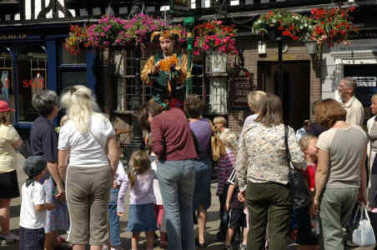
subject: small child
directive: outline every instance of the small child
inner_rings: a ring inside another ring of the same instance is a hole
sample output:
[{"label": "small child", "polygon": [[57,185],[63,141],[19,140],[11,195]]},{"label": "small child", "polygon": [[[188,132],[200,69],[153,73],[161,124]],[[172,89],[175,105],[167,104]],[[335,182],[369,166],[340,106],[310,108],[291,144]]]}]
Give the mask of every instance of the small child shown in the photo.
[{"label": "small child", "polygon": [[299,142],[300,146],[301,149],[304,154],[307,165],[306,171],[305,171],[309,186],[310,191],[313,195],[314,194],[315,188],[315,174],[317,166],[317,159],[318,149],[316,146],[317,141],[317,137],[308,134],[304,136],[303,136]]},{"label": "small child", "polygon": [[227,194],[228,186],[227,181],[231,174],[233,170],[235,162],[235,155],[237,151],[237,137],[234,133],[229,131],[225,131],[222,135],[221,140],[224,147],[222,154],[217,164],[217,180],[218,184],[216,193],[219,197],[220,205],[220,228],[216,238],[219,240],[224,240],[226,235],[227,227],[229,216],[228,212],[225,209],[225,205]]},{"label": "small child", "polygon": [[146,232],[147,245],[146,250],[152,250],[154,246],[154,231],[157,229],[156,224],[156,220],[154,212],[155,200],[153,189],[153,181],[156,177],[155,173],[151,168],[151,163],[148,155],[145,151],[139,150],[132,153],[129,162],[129,169],[128,174],[122,179],[120,179],[121,183],[118,198],[118,202],[117,206],[118,216],[123,216],[125,211],[124,204],[125,195],[128,187],[130,187],[130,201],[127,231],[132,232],[131,246],[132,250],[137,250],[138,248],[139,232]]},{"label": "small child", "polygon": [[[119,189],[121,182],[120,180],[122,180],[127,177],[124,168],[124,167],[121,161],[119,161],[116,173],[116,177],[114,178],[113,185],[110,191],[110,199],[108,205],[108,210],[110,233],[110,247],[111,250],[115,250],[120,249],[121,244],[120,235],[120,224],[119,217],[117,214],[117,204]],[[107,245],[103,245],[102,250],[106,250],[110,248]]]},{"label": "small child", "polygon": [[[308,184],[312,199],[313,199],[315,191],[315,174],[317,167],[318,153],[318,149],[316,146],[318,138],[315,136],[308,134],[304,136],[303,136],[299,142],[300,147],[303,153],[304,153],[305,159],[307,163],[307,167],[305,171],[305,174],[307,178]],[[312,228],[314,228],[315,235],[318,236],[319,234],[319,225],[318,218],[316,217],[311,217],[311,222]]]},{"label": "small child", "polygon": [[226,211],[230,213],[230,219],[225,241],[225,249],[232,249],[231,245],[233,237],[237,229],[243,228],[243,232],[242,241],[239,248],[241,250],[246,250],[247,246],[247,240],[249,229],[249,224],[248,211],[244,201],[241,202],[238,198],[239,191],[236,176],[236,172],[234,168],[228,180],[229,185],[227,195],[226,203],[225,207]]},{"label": "small child", "polygon": [[22,186],[22,196],[20,218],[20,250],[44,250],[45,234],[44,229],[46,217],[46,210],[52,210],[56,207],[50,203],[46,203],[46,195],[42,185],[39,181],[47,172],[46,165],[47,167],[47,162],[42,156],[32,156],[25,159],[24,170],[28,178]]}]

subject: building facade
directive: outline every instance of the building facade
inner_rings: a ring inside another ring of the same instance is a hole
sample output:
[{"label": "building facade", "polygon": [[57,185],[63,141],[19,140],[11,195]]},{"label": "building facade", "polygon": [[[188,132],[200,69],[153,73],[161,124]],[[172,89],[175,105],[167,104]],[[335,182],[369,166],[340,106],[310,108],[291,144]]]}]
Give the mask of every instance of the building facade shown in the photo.
[{"label": "building facade", "polygon": [[[107,13],[126,18],[141,12],[165,18],[174,23],[182,23],[185,16],[194,16],[197,23],[208,20],[221,19],[227,24],[234,24],[238,30],[237,45],[241,55],[215,59],[210,56],[194,57],[192,73],[193,79],[192,92],[203,96],[207,103],[206,116],[213,118],[219,115],[226,116],[232,129],[240,130],[244,119],[249,113],[246,96],[249,90],[258,89],[275,93],[281,97],[283,101],[285,120],[296,129],[302,126],[303,120],[311,118],[311,107],[313,102],[322,98],[336,97],[336,84],[343,75],[357,77],[360,88],[358,94],[367,107],[370,95],[375,91],[377,75],[375,69],[377,65],[376,50],[376,27],[373,21],[373,14],[377,5],[375,1],[363,0],[334,1],[314,0],[189,0],[189,12],[174,12],[168,11],[171,1],[91,1],[65,0],[6,0],[0,2],[0,66],[1,98],[7,100],[17,110],[12,118],[16,127],[27,136],[27,132],[36,116],[31,104],[31,95],[42,88],[54,89],[59,94],[66,88],[75,84],[84,84],[93,90],[101,107],[111,118],[119,131],[131,131],[134,112],[150,97],[150,88],[140,82],[140,72],[146,59],[157,50],[159,46],[153,46],[145,50],[118,48],[111,50],[87,50],[76,56],[70,55],[64,48],[64,39],[68,36],[70,24],[89,25],[96,22],[100,16]],[[251,26],[258,16],[273,8],[282,8],[307,15],[312,8],[327,8],[339,6],[358,6],[355,21],[360,29],[360,34],[354,37],[350,46],[337,46],[325,50],[322,58],[309,54],[304,43],[291,41],[284,42],[282,59],[283,83],[279,83],[278,44],[274,41],[263,42],[251,34]],[[207,65],[218,65],[216,60],[225,61],[226,68],[209,69]],[[124,144],[131,143],[133,133],[127,133],[121,136]]]}]

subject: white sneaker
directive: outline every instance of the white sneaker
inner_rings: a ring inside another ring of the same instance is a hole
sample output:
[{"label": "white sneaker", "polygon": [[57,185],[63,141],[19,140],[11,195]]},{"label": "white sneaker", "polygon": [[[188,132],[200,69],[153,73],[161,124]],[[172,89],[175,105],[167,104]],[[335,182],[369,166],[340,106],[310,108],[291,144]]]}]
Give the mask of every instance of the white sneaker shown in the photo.
[{"label": "white sneaker", "polygon": [[1,236],[4,240],[8,242],[9,240],[9,242],[14,241],[19,241],[19,236],[11,232],[7,234],[6,235],[2,234],[1,235]]},{"label": "white sneaker", "polygon": [[103,245],[102,248],[102,250],[109,250],[109,249],[108,245]]}]

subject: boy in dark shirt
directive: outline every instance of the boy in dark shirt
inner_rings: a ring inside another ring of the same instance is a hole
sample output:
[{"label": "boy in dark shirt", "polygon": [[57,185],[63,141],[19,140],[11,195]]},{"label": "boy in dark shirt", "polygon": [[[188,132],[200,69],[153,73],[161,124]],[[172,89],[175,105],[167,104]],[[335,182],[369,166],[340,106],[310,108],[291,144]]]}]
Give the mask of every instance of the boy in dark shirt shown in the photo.
[{"label": "boy in dark shirt", "polygon": [[245,205],[245,201],[240,201],[238,198],[239,190],[236,175],[235,169],[234,168],[228,180],[229,187],[228,188],[226,202],[225,207],[226,211],[230,214],[229,226],[227,232],[225,242],[225,249],[232,249],[231,245],[232,239],[234,235],[238,228],[242,228],[243,233],[242,242],[239,248],[241,250],[246,250],[247,242],[247,237],[249,229],[248,217],[247,208]]}]

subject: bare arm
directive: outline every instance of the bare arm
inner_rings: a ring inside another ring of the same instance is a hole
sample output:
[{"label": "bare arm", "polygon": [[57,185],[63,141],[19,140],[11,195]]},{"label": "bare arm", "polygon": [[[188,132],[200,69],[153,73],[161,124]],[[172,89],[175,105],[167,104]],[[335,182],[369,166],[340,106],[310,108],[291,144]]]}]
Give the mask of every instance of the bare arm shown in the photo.
[{"label": "bare arm", "polygon": [[58,168],[59,174],[64,181],[66,177],[66,170],[68,165],[69,153],[71,151],[67,150],[58,150]]},{"label": "bare arm", "polygon": [[64,192],[64,187],[62,179],[60,176],[58,169],[58,164],[56,163],[51,162],[47,162],[47,168],[49,172],[56,184],[58,189],[58,192],[57,197],[61,196]]},{"label": "bare arm", "polygon": [[366,170],[365,166],[366,156],[366,150],[365,148],[363,155],[362,161],[360,163],[360,169],[361,181],[360,185],[359,200],[365,204],[366,204],[366,187],[367,183]]},{"label": "bare arm", "polygon": [[36,205],[34,206],[35,210],[36,211],[38,212],[46,210],[51,210],[55,209],[55,205],[50,203],[47,203],[45,204]]},{"label": "bare arm", "polygon": [[118,164],[120,157],[120,148],[119,144],[116,139],[116,136],[114,135],[109,138],[107,144],[108,158],[109,156],[110,164],[112,169],[113,175],[115,175]]},{"label": "bare arm", "polygon": [[12,147],[15,149],[17,149],[21,147],[23,143],[22,139],[20,139],[18,140],[12,144]]},{"label": "bare arm", "polygon": [[319,205],[319,199],[324,188],[326,183],[329,171],[329,153],[326,151],[319,149],[318,156],[318,165],[317,170],[315,176],[315,181],[316,189],[314,199],[314,213],[318,213]]},{"label": "bare arm", "polygon": [[230,209],[230,205],[231,199],[233,195],[235,189],[235,185],[229,185],[229,187],[227,193],[226,202],[225,207],[226,205],[226,211],[229,211]]}]

